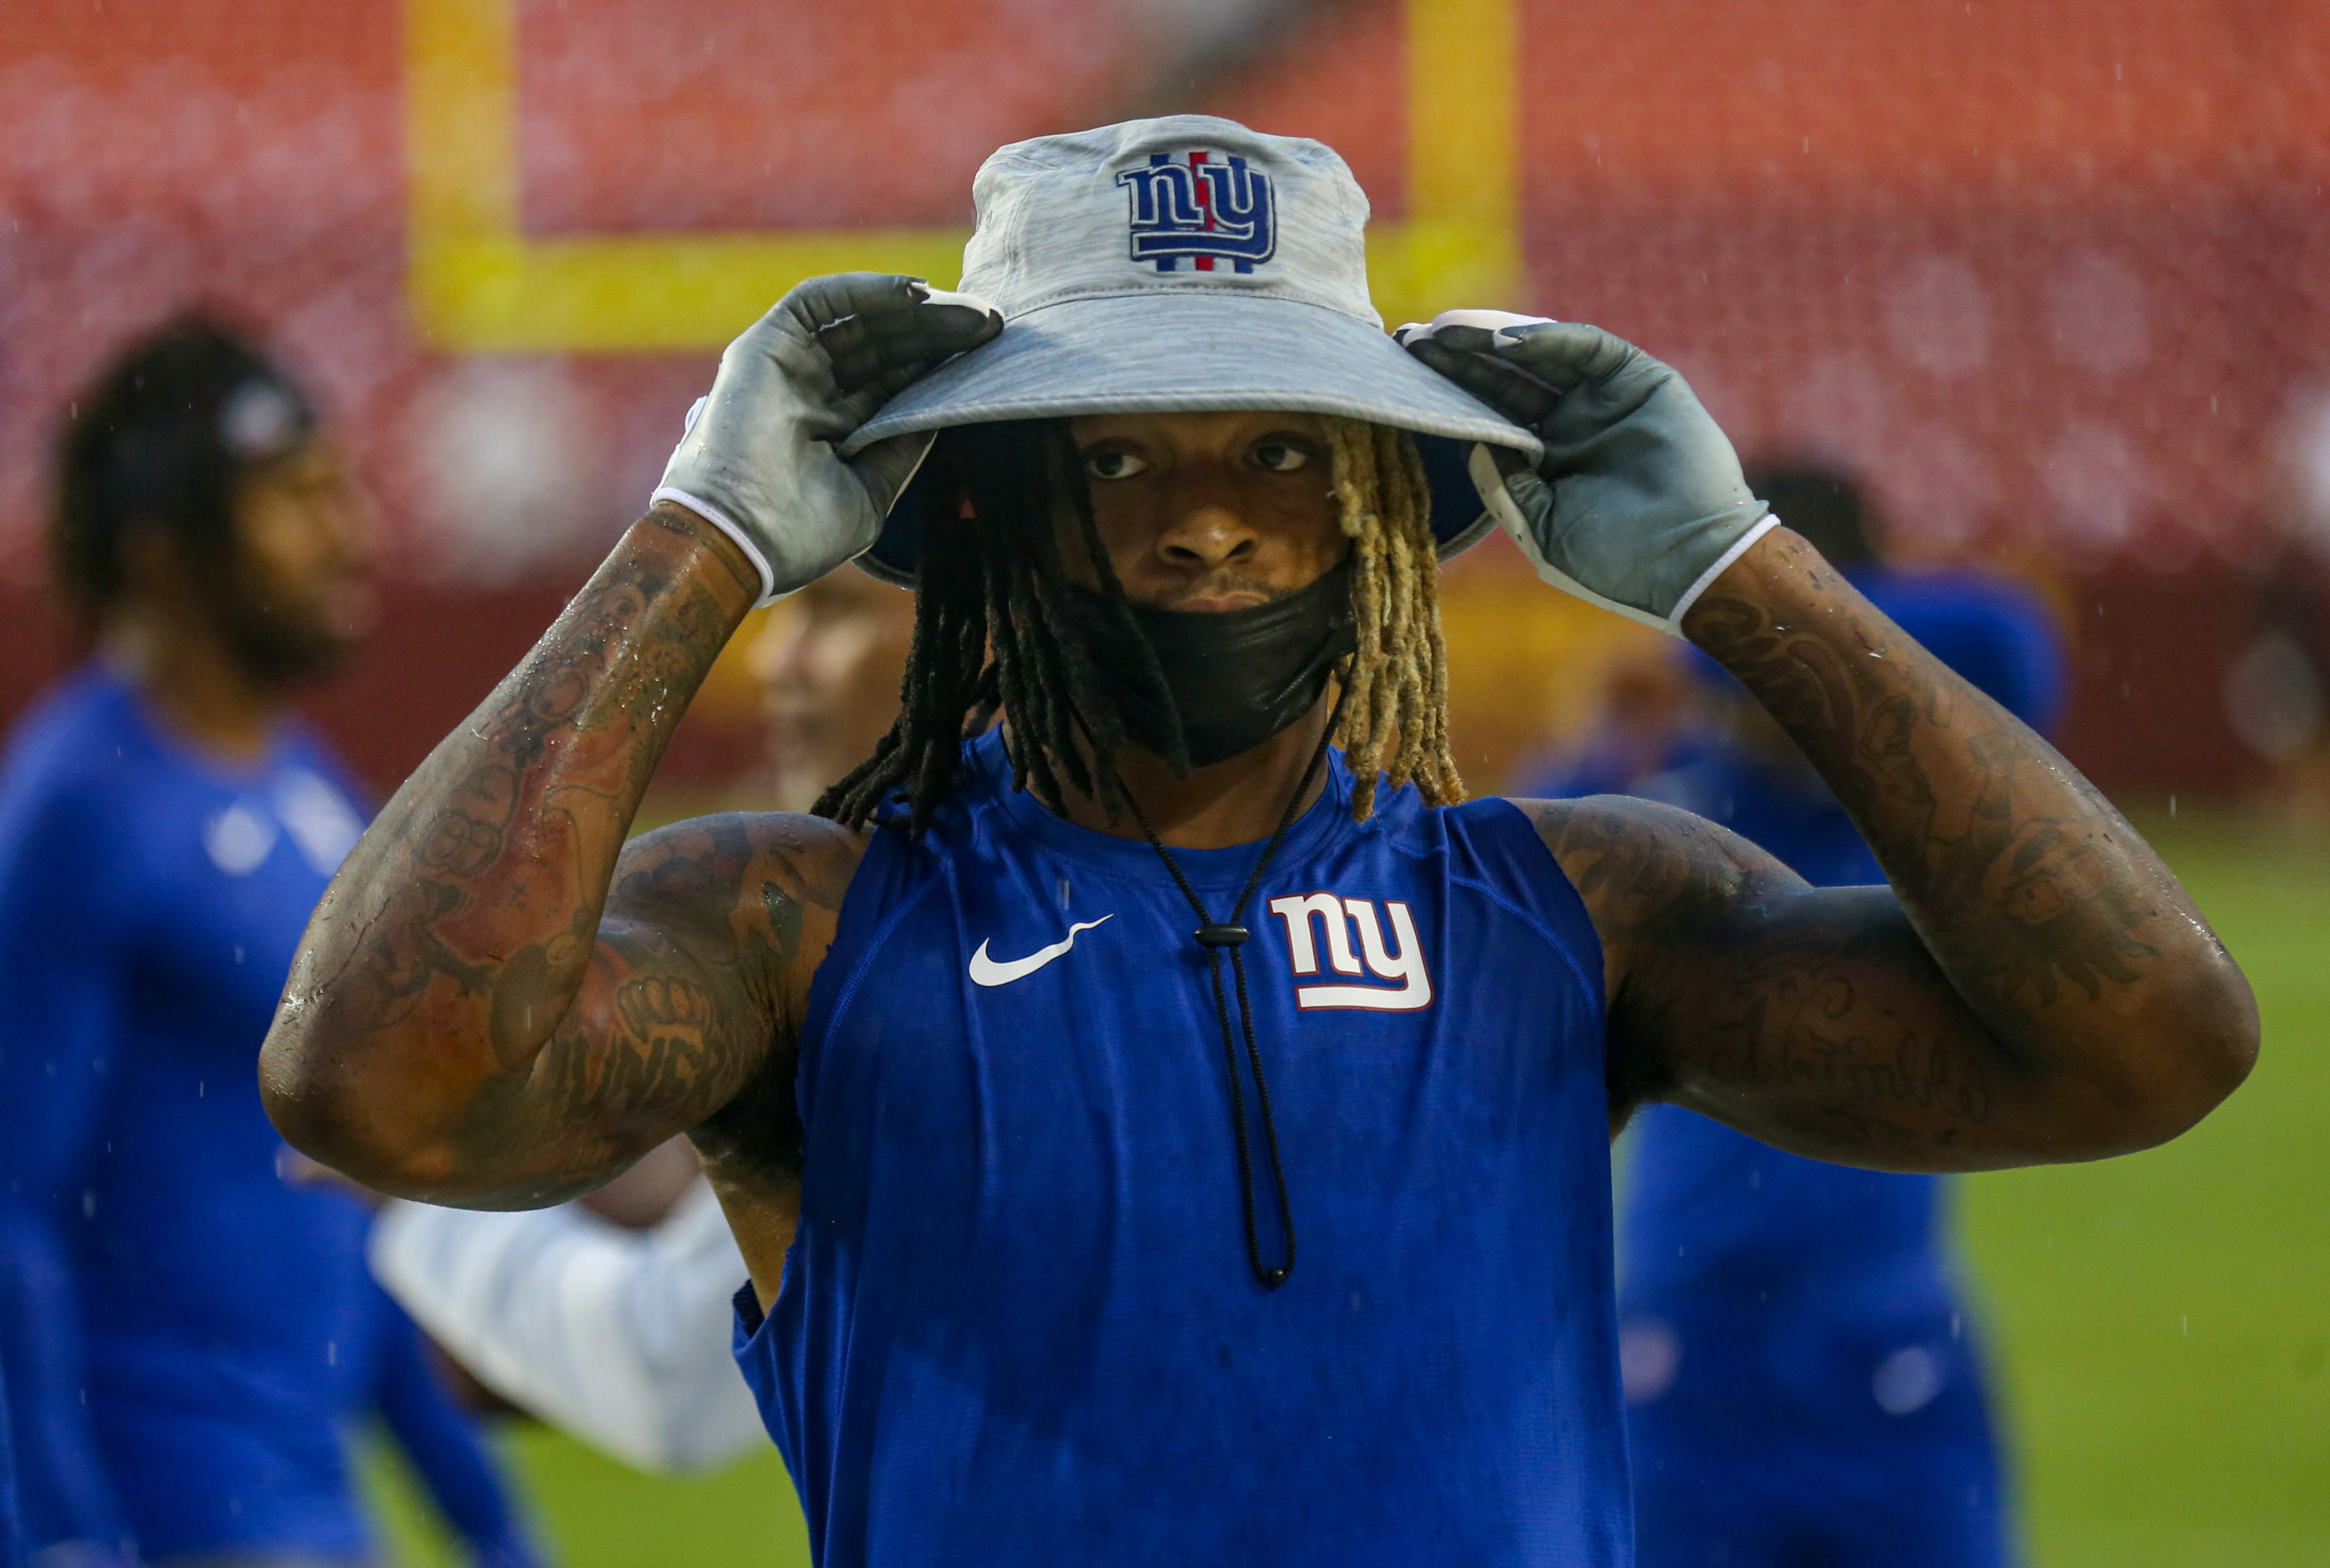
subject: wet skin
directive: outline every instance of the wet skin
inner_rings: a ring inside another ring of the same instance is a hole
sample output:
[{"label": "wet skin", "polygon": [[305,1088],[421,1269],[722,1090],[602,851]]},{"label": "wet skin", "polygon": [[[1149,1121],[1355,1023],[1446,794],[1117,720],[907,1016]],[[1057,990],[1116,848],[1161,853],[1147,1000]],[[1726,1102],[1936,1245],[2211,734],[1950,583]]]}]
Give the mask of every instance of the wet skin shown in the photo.
[{"label": "wet skin", "polygon": [[[1184,612],[1227,611],[1264,603],[1307,587],[1348,553],[1323,424],[1316,416],[1282,411],[1246,412],[1087,416],[1070,422],[1098,535],[1125,595],[1138,603]],[[1175,847],[1219,847],[1266,838],[1301,780],[1331,714],[1325,704],[1248,752],[1183,776],[1139,746],[1120,751],[1113,764],[1163,841]],[[1056,520],[1066,570],[1088,587],[1099,582],[1071,510],[1064,503]],[[1139,824],[1070,792],[1067,818],[1097,832],[1138,839]],[[1324,786],[1313,782],[1305,808]]]},{"label": "wet skin", "polygon": [[[1647,1097],[1672,1099],[1795,1152],[1875,1168],[1946,1171],[2094,1157],[2157,1144],[2196,1121],[2246,1075],[2258,1038],[2249,987],[2173,878],[2107,804],[2041,740],[1908,640],[1797,537],[1776,530],[1735,563],[1690,614],[1688,633],[1754,691],[1852,811],[1892,878],[1892,888],[1814,890],[1747,842],[1680,811],[1627,799],[1520,804],[1585,900],[1606,952],[1612,1126]],[[473,1206],[535,1206],[592,1187],[673,1133],[692,1130],[765,1301],[772,1298],[798,1209],[800,1137],[791,1093],[800,1018],[864,838],[817,818],[750,814],[688,821],[624,844],[632,812],[687,698],[746,610],[757,579],[733,545],[684,509],[659,505],[640,522],[522,665],[412,777],[351,856],[310,927],[261,1063],[270,1111],[294,1145],[381,1189]],[[1334,559],[1307,466],[1250,468],[1260,437],[1160,417],[1078,425],[1110,559],[1149,602],[1198,602],[1302,587]],[[1126,778],[1186,843],[1260,838],[1293,789],[1307,743],[1279,737],[1167,798],[1151,778]]]},{"label": "wet skin", "polygon": [[[1316,416],[1282,412],[1093,415],[1071,420],[1071,435],[1083,463],[1097,532],[1125,594],[1139,604],[1192,612],[1250,608],[1302,589],[1340,562],[1347,553],[1323,425]],[[1064,560],[1078,581],[1096,585],[1081,533],[1064,517],[1059,527]]]}]

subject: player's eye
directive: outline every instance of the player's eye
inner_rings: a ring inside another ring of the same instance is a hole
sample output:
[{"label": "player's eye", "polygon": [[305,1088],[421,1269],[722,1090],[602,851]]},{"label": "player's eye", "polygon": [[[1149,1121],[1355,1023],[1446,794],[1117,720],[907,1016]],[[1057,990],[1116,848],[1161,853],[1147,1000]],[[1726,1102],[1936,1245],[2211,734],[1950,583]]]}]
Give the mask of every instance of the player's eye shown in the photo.
[{"label": "player's eye", "polygon": [[1109,481],[1127,479],[1144,472],[1150,467],[1143,458],[1121,449],[1106,448],[1084,453],[1084,461],[1086,473],[1095,480]]},{"label": "player's eye", "polygon": [[1311,454],[1301,447],[1289,442],[1265,441],[1254,448],[1249,457],[1255,466],[1273,473],[1293,473],[1304,468],[1311,461]]}]

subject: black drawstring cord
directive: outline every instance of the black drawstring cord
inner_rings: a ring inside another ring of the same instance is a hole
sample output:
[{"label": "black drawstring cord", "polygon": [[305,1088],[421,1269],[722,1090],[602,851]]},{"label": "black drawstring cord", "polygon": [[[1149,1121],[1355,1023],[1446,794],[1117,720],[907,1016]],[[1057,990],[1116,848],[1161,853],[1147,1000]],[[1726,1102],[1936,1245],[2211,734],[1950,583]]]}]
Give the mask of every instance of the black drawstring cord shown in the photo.
[{"label": "black drawstring cord", "polygon": [[[1230,1088],[1240,1179],[1246,1244],[1252,1271],[1266,1290],[1285,1283],[1295,1262],[1296,1233],[1280,1148],[1254,1028],[1248,987],[1240,949],[1251,934],[1241,920],[1323,763],[1329,744],[1339,724],[1348,685],[1339,699],[1306,768],[1249,879],[1223,921],[1217,922],[1130,790],[1118,787],[1151,845],[1162,861],[1200,922],[1194,937],[1208,953]],[[1274,1267],[1264,1264],[1259,1242],[1253,1167],[1236,1038],[1231,1030],[1220,957],[1225,947],[1229,950],[1246,1058],[1255,1080],[1257,1104],[1285,1239],[1284,1261]]]}]

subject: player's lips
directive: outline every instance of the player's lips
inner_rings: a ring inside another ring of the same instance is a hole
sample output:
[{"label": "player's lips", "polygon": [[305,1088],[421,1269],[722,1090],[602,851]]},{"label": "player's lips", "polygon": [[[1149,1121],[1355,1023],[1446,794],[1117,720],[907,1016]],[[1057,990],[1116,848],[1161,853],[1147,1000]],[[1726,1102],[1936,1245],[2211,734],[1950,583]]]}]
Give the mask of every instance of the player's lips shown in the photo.
[{"label": "player's lips", "polygon": [[1150,593],[1135,593],[1134,598],[1146,608],[1171,612],[1217,613],[1252,609],[1283,597],[1284,593],[1267,581],[1244,572],[1211,571]]},{"label": "player's lips", "polygon": [[1216,613],[1252,608],[1270,601],[1266,595],[1251,590],[1232,592],[1194,595],[1160,607],[1177,611],[1197,613]]}]

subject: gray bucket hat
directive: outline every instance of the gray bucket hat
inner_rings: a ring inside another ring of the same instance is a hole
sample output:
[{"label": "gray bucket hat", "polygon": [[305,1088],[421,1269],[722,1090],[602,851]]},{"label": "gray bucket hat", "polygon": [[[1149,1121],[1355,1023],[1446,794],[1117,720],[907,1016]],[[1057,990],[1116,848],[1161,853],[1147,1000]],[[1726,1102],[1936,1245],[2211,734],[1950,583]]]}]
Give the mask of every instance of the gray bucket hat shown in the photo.
[{"label": "gray bucket hat", "polygon": [[[1476,444],[1491,443],[1539,458],[1539,439],[1417,362],[1387,335],[1367,288],[1364,237],[1369,203],[1341,158],[1318,141],[1264,135],[1217,117],[1176,115],[1025,141],[1002,147],[984,162],[974,182],[976,222],[960,287],[1001,311],[1002,334],[912,383],[841,444],[845,458],[883,438],[980,422],[1109,412],[1281,410],[1346,416],[1414,432],[1431,483],[1434,533],[1444,560],[1493,527],[1466,468]],[[933,486],[918,479],[901,494],[877,542],[858,563],[886,581],[912,583]]]}]

